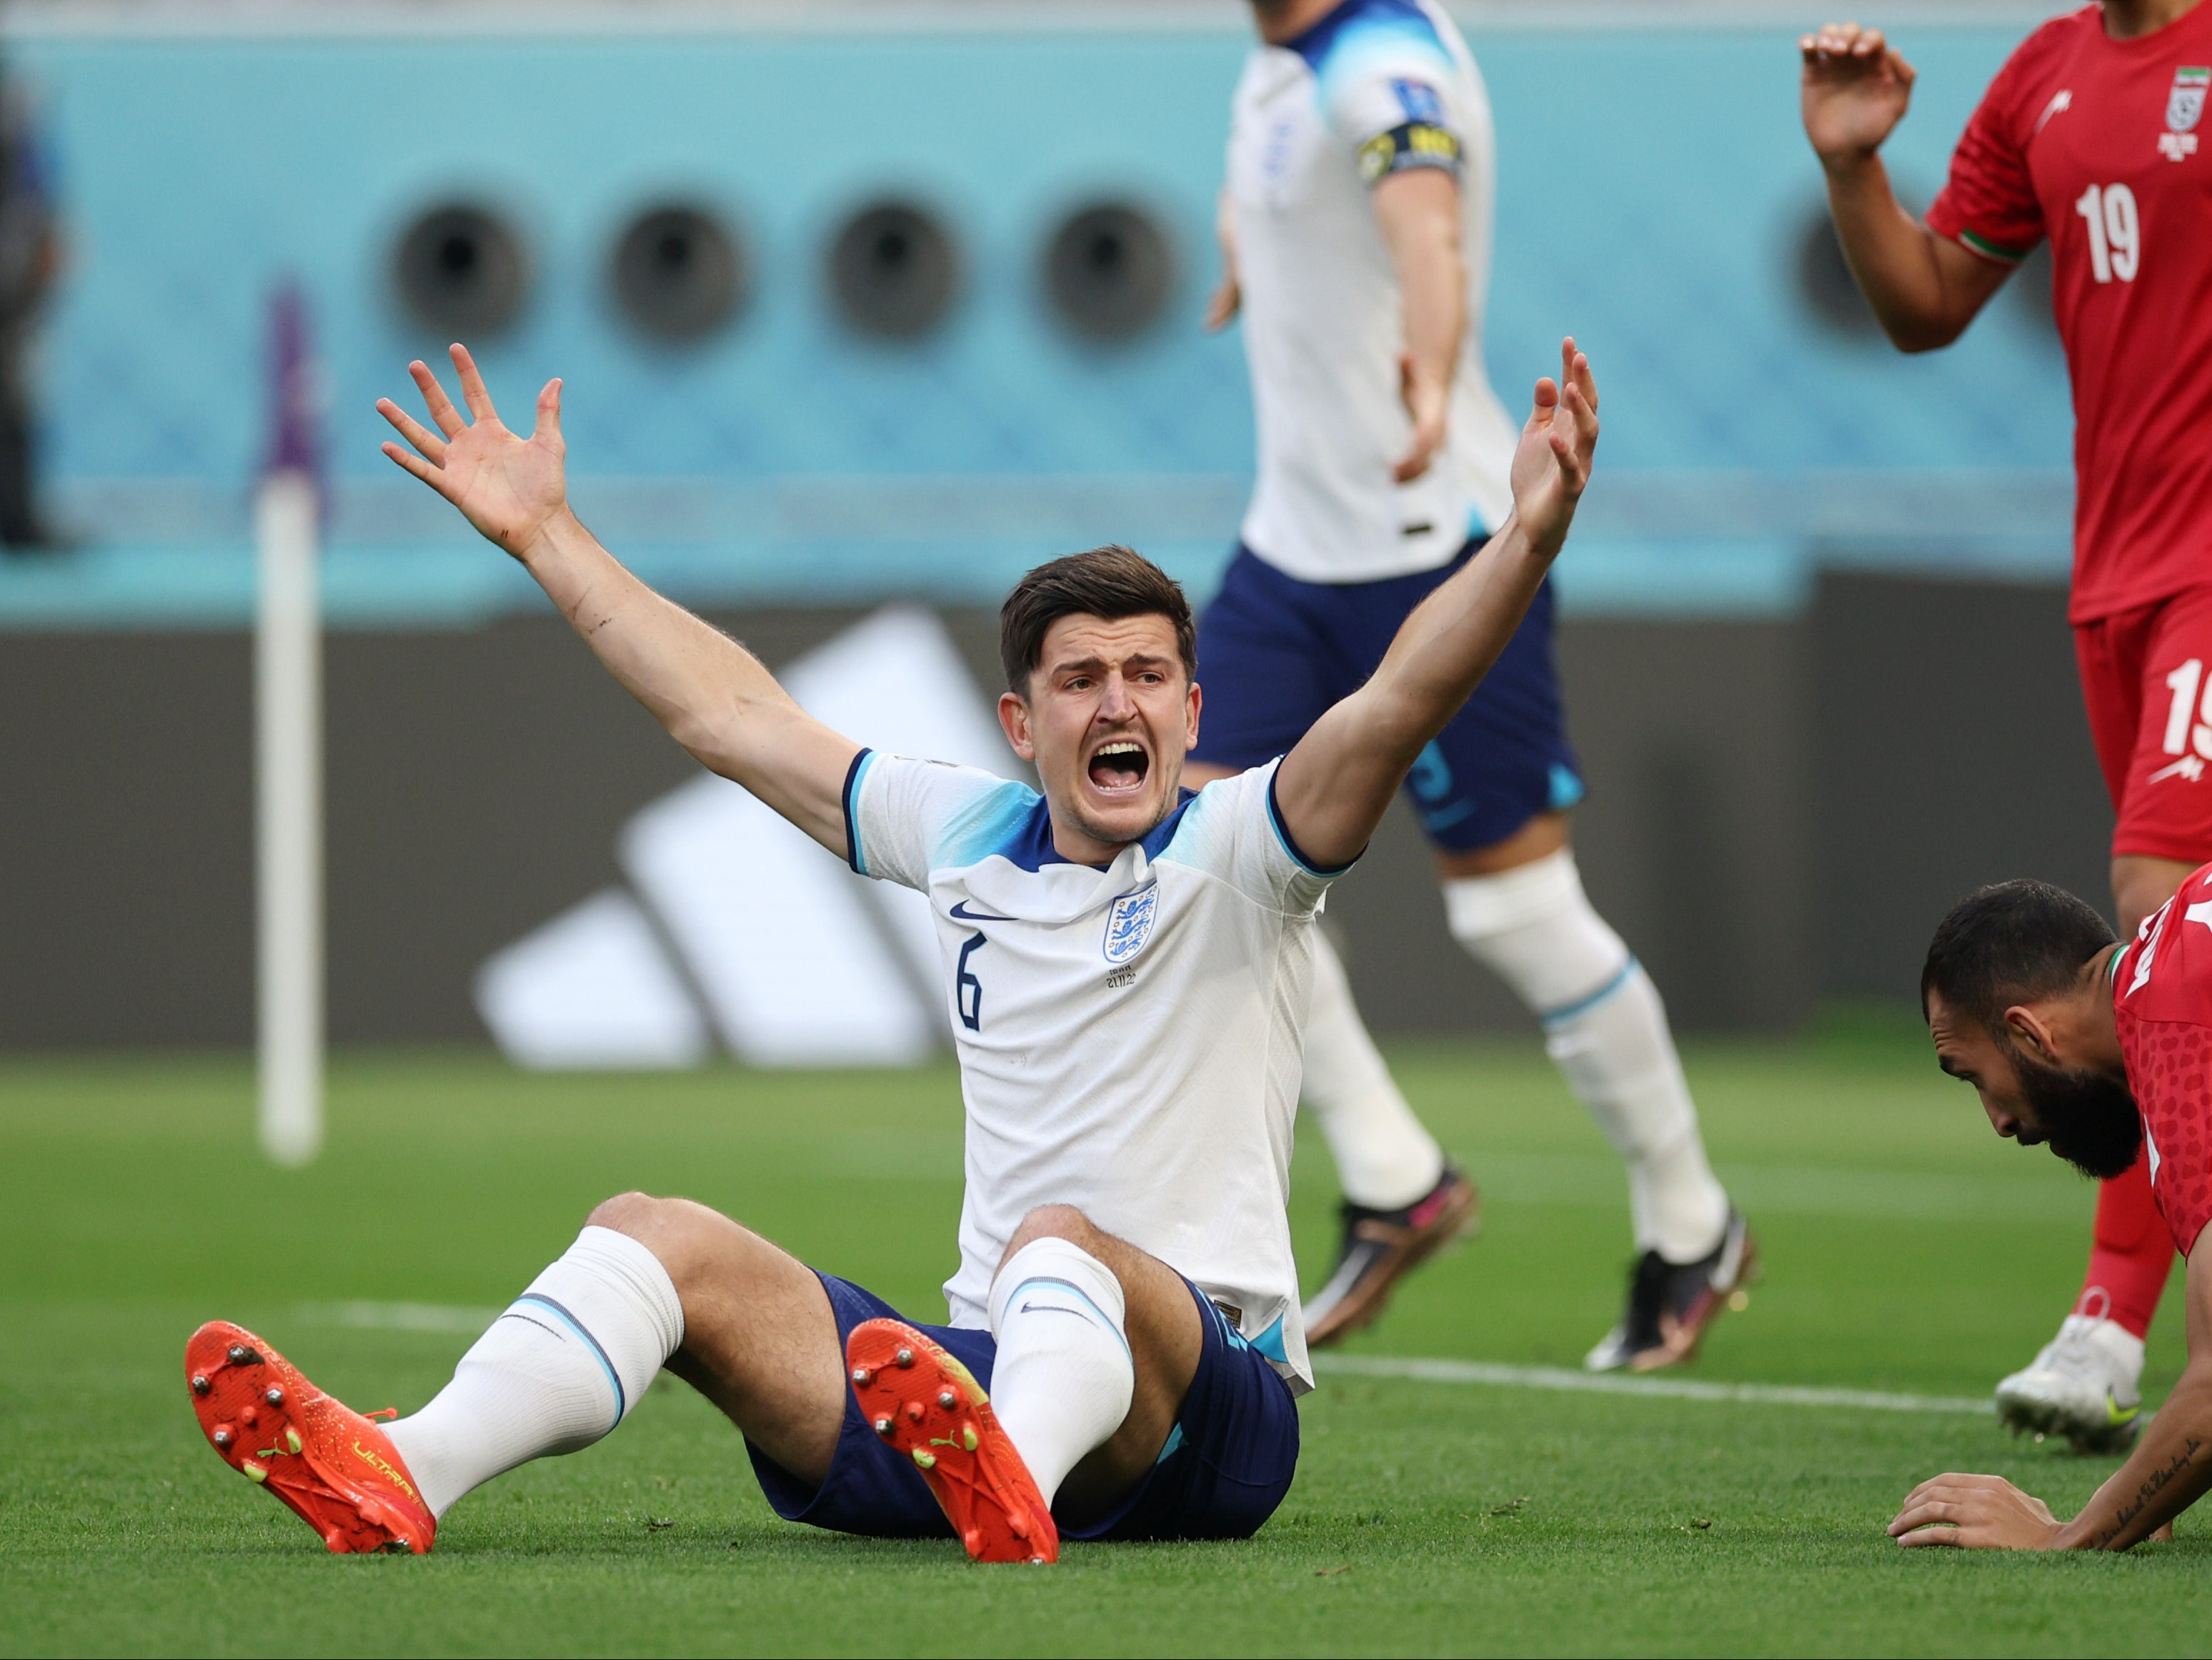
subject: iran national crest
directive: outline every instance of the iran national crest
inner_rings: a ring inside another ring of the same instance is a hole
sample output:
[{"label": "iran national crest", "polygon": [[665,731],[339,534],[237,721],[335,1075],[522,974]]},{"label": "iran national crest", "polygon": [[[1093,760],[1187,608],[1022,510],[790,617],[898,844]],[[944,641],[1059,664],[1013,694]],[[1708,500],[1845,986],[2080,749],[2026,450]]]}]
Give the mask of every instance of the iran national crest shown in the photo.
[{"label": "iran national crest", "polygon": [[2166,112],[2167,129],[2176,134],[2191,132],[2198,125],[2207,99],[2208,88],[2212,88],[2212,66],[2178,67],[2170,93]]},{"label": "iran national crest", "polygon": [[1115,899],[1108,917],[1103,945],[1104,958],[1111,964],[1120,965],[1136,957],[1146,943],[1158,914],[1158,889],[1156,882],[1136,892]]}]

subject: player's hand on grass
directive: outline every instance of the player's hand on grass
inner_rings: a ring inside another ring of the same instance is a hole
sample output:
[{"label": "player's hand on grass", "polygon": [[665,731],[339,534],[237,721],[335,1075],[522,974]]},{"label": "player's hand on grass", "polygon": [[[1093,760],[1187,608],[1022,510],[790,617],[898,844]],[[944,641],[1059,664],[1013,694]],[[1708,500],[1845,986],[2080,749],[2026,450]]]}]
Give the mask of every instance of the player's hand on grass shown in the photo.
[{"label": "player's hand on grass", "polygon": [[2055,1548],[2063,1527],[2045,1504],[2002,1478],[1990,1475],[1946,1474],[1924,1481],[1913,1490],[1887,1530],[1901,1546],[2039,1550]]},{"label": "player's hand on grass", "polygon": [[1801,37],[1802,119],[1811,144],[1824,164],[1832,167],[1869,158],[1887,139],[1906,112],[1917,71],[1887,44],[1882,32],[1848,22],[1825,24],[1819,32]]},{"label": "player's hand on grass", "polygon": [[1410,354],[1400,358],[1402,400],[1413,429],[1407,453],[1394,465],[1393,477],[1400,483],[1410,483],[1425,472],[1446,437],[1449,404],[1449,386],[1420,373]]},{"label": "player's hand on grass", "polygon": [[1562,342],[1562,376],[1557,383],[1547,375],[1535,384],[1533,410],[1523,429],[1511,465],[1510,479],[1516,514],[1532,546],[1547,557],[1555,555],[1564,542],[1578,502],[1589,479],[1599,429],[1596,389],[1588,361],[1570,336]]},{"label": "player's hand on grass", "polygon": [[438,432],[431,432],[386,398],[375,407],[414,449],[386,440],[382,452],[453,503],[484,537],[520,558],[565,505],[565,445],[559,428],[560,380],[549,380],[538,398],[534,429],[527,439],[513,433],[501,423],[472,356],[458,343],[449,349],[471,420],[462,417],[435,376],[420,360],[409,367]]}]

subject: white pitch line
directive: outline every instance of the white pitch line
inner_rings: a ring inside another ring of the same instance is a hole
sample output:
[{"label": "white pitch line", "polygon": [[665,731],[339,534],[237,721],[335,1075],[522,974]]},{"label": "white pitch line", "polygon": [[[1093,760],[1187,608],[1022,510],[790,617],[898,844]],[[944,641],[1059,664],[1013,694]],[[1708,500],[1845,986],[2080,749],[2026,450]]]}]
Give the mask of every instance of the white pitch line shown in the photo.
[{"label": "white pitch line", "polygon": [[[1313,1358],[1317,1371],[1340,1376],[1383,1377],[1425,1382],[1738,1403],[1931,1414],[1990,1414],[1994,1407],[1990,1400],[1803,1386],[1715,1383],[1686,1378],[1643,1377],[1431,1358],[1320,1354]],[[356,1329],[479,1335],[498,1317],[500,1310],[428,1304],[355,1301],[303,1306],[297,1314],[304,1323]]]},{"label": "white pitch line", "polygon": [[304,1323],[368,1329],[481,1335],[500,1316],[500,1310],[426,1304],[356,1301],[304,1305],[295,1312]]},{"label": "white pitch line", "polygon": [[1808,1408],[1834,1408],[1896,1412],[1991,1415],[1994,1410],[1991,1400],[1803,1386],[1715,1383],[1682,1378],[1633,1377],[1547,1367],[1528,1367],[1441,1359],[1324,1354],[1313,1357],[1317,1371],[1335,1375],[1397,1378],[1425,1382]]}]

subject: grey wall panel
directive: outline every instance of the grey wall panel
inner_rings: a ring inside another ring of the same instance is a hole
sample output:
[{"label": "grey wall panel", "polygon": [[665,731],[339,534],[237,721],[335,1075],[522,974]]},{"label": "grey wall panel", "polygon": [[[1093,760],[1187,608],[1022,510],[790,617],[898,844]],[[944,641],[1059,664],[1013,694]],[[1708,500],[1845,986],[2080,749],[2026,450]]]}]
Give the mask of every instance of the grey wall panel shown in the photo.
[{"label": "grey wall panel", "polygon": [[1812,616],[1814,847],[1819,874],[1813,888],[1821,988],[1828,994],[1914,997],[1928,937],[1948,904],[1982,883],[2021,875],[2055,880],[2108,910],[2108,848],[2112,820],[2082,711],[2062,587],[1832,573],[1823,578]]},{"label": "grey wall panel", "polygon": [[[1802,1018],[1814,994],[1802,898],[1807,862],[1801,736],[1806,717],[1797,624],[1591,620],[1565,624],[1559,641],[1571,723],[1591,792],[1574,817],[1577,854],[1592,900],[1652,971],[1679,1025],[1703,1029],[1781,1028]],[[1329,911],[1370,1024],[1379,1031],[1429,1032],[1533,1026],[1517,1000],[1462,952],[1445,931],[1432,860],[1417,824],[1401,801],[1359,868],[1333,894]]]},{"label": "grey wall panel", "polygon": [[128,634],[0,635],[0,1047],[23,1048],[236,1041],[250,1030],[252,943],[250,672],[240,635]]},{"label": "grey wall panel", "polygon": [[1809,717],[1800,623],[1771,622],[1590,621],[1562,632],[1562,655],[1573,729],[1591,787],[1577,828],[1590,897],[1650,970],[1678,1025],[1695,1029],[1782,1028],[1807,1013],[1814,993],[1804,894],[1808,880],[1805,732]]}]

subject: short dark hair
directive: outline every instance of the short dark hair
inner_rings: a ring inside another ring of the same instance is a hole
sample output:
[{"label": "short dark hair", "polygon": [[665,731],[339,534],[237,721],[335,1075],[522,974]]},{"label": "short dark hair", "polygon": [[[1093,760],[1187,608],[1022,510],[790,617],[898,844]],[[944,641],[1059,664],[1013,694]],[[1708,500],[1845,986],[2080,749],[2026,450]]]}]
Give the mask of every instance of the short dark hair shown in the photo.
[{"label": "short dark hair", "polygon": [[1053,623],[1065,616],[1090,614],[1108,621],[1157,613],[1171,623],[1187,678],[1196,678],[1195,631],[1190,605],[1179,585],[1152,562],[1125,545],[1111,544],[1057,558],[1031,569],[1018,582],[1001,607],[1000,654],[1009,690],[1026,698],[1030,675],[1040,666],[1046,635]]},{"label": "short dark hair", "polygon": [[1925,1019],[1930,994],[1940,992],[1948,1005],[1987,1030],[1996,1031],[2008,1006],[2061,994],[2072,985],[2085,963],[2117,938],[2100,912],[2079,897],[2047,882],[2023,879],[1984,886],[1954,905],[1940,924],[1929,946],[1921,977],[1921,1005]]}]

